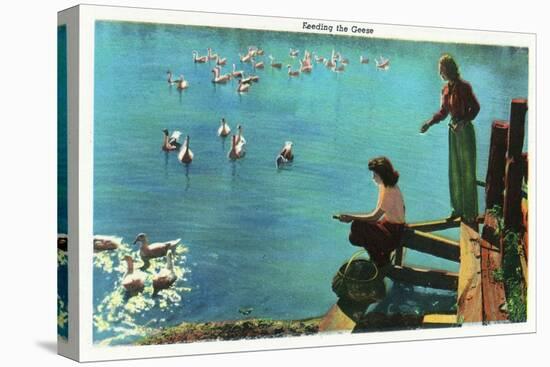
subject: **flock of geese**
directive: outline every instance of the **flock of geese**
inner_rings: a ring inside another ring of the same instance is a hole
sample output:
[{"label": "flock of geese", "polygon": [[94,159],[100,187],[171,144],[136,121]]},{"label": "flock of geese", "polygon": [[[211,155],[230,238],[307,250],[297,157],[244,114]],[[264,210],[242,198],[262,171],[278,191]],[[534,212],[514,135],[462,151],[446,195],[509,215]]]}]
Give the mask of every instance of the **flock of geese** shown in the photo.
[{"label": "flock of geese", "polygon": [[[161,149],[166,152],[178,151],[178,160],[184,164],[189,164],[193,161],[194,155],[190,148],[190,138],[188,134],[183,143],[178,142],[182,134],[180,131],[176,130],[171,133],[167,129],[163,129],[163,141]],[[231,147],[227,155],[228,159],[235,161],[242,158],[246,155],[246,140],[243,135],[243,127],[239,124],[237,127],[237,134],[233,134],[231,140]],[[286,141],[275,159],[277,168],[293,162],[294,156],[292,149],[293,145],[292,141]],[[231,129],[224,117],[222,118],[217,133],[220,138],[224,139],[231,134]]]},{"label": "flock of geese", "polygon": [[[176,246],[180,243],[180,239],[155,243],[149,243],[148,236],[144,233],[139,233],[132,244],[140,244],[140,257],[143,262],[143,266],[137,271],[134,267],[134,260],[132,256],[128,255],[123,257],[127,265],[127,270],[122,279],[121,284],[128,296],[133,296],[144,291],[147,275],[146,271],[150,265],[150,259],[162,258],[166,258],[166,266],[158,272],[152,275],[153,292],[153,296],[157,295],[159,291],[170,288],[177,280],[177,276],[174,270],[174,266],[173,259]],[[94,251],[96,252],[117,250],[121,245],[121,238],[112,236],[94,236]]]},{"label": "flock of geese", "polygon": [[[208,48],[206,55],[200,56],[197,51],[192,51],[193,61],[197,64],[205,64],[215,61],[215,65],[212,70],[212,83],[225,84],[236,77],[238,81],[237,92],[242,93],[248,92],[252,84],[260,79],[258,75],[250,75],[246,76],[244,70],[236,70],[236,64],[232,64],[232,72],[225,73],[221,70],[227,63],[227,59],[213,52],[212,48]],[[299,69],[293,69],[291,65],[287,65],[287,73],[289,77],[298,77],[302,73],[311,73],[313,69],[313,63],[322,64],[331,71],[338,73],[344,72],[350,60],[344,57],[333,49],[330,57],[326,58],[306,50],[303,58],[299,60],[300,65]],[[190,138],[188,134],[183,143],[178,142],[182,132],[176,130],[170,134],[168,130],[164,128],[162,150],[166,152],[178,151],[178,160],[184,164],[190,164],[194,157],[189,144]],[[265,68],[265,62],[257,58],[265,55],[265,50],[251,45],[245,55],[238,53],[240,62],[250,64],[254,70],[260,70]],[[243,158],[246,153],[245,147],[246,141],[242,134],[242,125],[237,125],[238,134],[231,136],[231,148],[228,154],[228,159],[235,160]],[[294,156],[292,150],[293,142],[286,141],[276,157],[276,166],[280,167],[293,162]],[[189,82],[181,75],[175,80],[171,71],[167,71],[167,81],[169,85],[176,85],[179,90],[183,90],[189,88]],[[218,136],[224,138],[230,135],[231,130],[224,118],[222,117],[218,131]],[[386,70],[389,66],[389,59],[381,57],[375,60],[377,69]],[[282,70],[283,64],[274,60],[273,55],[269,55],[269,67]],[[290,48],[289,56],[295,58],[299,56],[300,50]],[[360,64],[369,64],[369,58],[360,55]]]},{"label": "flock of geese", "polygon": [[[197,51],[192,51],[193,61],[196,64],[205,64],[215,61],[215,65],[211,71],[213,74],[212,83],[225,84],[235,78],[239,78],[238,83],[237,92],[241,93],[245,93],[249,91],[253,82],[259,82],[259,75],[250,75],[246,77],[244,70],[236,70],[236,64],[232,64],[232,72],[224,73],[222,69],[227,63],[227,59],[213,52],[212,48],[208,48],[206,55],[200,56]],[[313,69],[313,61],[318,64],[322,64],[331,71],[338,73],[344,72],[349,64],[349,59],[342,56],[340,52],[332,51],[331,56],[327,58],[305,50],[303,59],[299,59],[299,68],[293,69],[291,64],[286,65],[288,77],[297,77],[304,73],[311,73]],[[263,49],[253,46],[249,46],[247,53],[243,55],[239,53],[239,59],[241,63],[250,64],[254,71],[266,68],[266,62],[257,58],[264,56],[265,52]],[[189,83],[181,73],[178,79],[173,79],[173,75],[171,71],[167,71],[168,76],[167,80],[170,85],[176,85],[179,90],[183,90],[189,88]],[[375,62],[378,69],[386,70],[389,66],[389,59],[380,56]],[[282,69],[284,65],[280,62],[276,62],[272,55],[269,55],[269,66],[274,69]],[[289,56],[296,59],[299,55],[300,51],[290,47]],[[364,56],[360,56],[359,64],[369,64],[369,58]]]}]

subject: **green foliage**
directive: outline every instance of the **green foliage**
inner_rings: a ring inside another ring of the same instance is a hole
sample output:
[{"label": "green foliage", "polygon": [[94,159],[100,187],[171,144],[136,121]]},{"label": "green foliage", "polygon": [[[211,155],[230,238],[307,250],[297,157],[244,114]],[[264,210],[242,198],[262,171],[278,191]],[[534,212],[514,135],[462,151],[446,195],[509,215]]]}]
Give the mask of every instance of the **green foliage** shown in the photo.
[{"label": "green foliage", "polygon": [[497,205],[496,205],[486,211],[496,219],[496,223],[495,234],[497,236],[504,232],[504,225],[503,210],[501,206]]},{"label": "green foliage", "polygon": [[502,268],[498,269],[493,272],[493,277],[495,281],[504,282],[506,294],[506,306],[509,320],[513,322],[525,322],[527,318],[526,293],[521,267],[520,258],[523,254],[522,239],[521,235],[516,232],[504,229],[504,221],[501,206],[495,206],[487,211],[496,219],[497,227],[495,230],[495,235],[503,235],[504,256],[502,260]]},{"label": "green foliage", "polygon": [[492,276],[493,274],[493,279],[497,282],[503,282],[504,280],[504,272],[502,268],[500,268],[494,270]]}]

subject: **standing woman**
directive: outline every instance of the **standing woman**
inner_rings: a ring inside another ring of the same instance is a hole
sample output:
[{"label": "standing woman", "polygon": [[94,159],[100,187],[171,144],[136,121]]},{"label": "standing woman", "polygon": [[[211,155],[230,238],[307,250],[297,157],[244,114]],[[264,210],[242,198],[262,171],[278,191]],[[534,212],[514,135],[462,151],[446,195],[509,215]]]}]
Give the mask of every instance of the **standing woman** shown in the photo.
[{"label": "standing woman", "polygon": [[421,126],[420,132],[424,133],[433,125],[443,120],[450,114],[451,118],[449,125],[449,184],[452,212],[449,219],[461,217],[463,221],[470,223],[474,221],[478,215],[477,185],[476,172],[476,144],[475,131],[472,122],[480,110],[480,106],[470,84],[461,79],[457,64],[451,55],[445,54],[439,59],[439,72],[442,79],[447,82],[442,91],[440,110]]},{"label": "standing woman", "polygon": [[373,180],[378,187],[378,199],[376,207],[372,212],[365,214],[340,214],[337,218],[342,222],[348,223],[352,222],[349,240],[353,245],[364,247],[367,251],[371,259],[379,268],[387,265],[390,261],[390,253],[400,246],[405,224],[405,207],[403,197],[398,185],[399,173],[395,171],[389,159],[385,157],[377,157],[369,161],[367,168],[373,172]]}]

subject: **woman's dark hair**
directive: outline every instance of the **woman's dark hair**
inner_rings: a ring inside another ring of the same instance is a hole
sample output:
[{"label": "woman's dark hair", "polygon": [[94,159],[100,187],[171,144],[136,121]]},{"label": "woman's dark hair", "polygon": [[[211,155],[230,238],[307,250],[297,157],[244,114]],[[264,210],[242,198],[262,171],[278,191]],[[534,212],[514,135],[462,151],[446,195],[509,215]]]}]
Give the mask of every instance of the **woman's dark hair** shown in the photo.
[{"label": "woman's dark hair", "polygon": [[391,162],[387,157],[382,156],[371,159],[368,164],[368,169],[378,174],[383,182],[384,186],[388,187],[392,187],[396,185],[398,181],[399,177],[399,172],[395,171]]},{"label": "woman's dark hair", "polygon": [[460,76],[460,74],[458,66],[456,62],[453,57],[449,54],[443,54],[439,60],[439,64],[445,67],[446,73],[450,80],[457,80]]}]

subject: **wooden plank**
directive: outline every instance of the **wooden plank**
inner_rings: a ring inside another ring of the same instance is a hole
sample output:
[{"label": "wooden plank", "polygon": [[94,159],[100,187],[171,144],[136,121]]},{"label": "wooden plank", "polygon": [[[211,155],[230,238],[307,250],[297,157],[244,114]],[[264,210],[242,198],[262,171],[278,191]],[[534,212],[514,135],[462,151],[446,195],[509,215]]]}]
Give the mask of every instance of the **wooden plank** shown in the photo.
[{"label": "wooden plank", "polygon": [[440,326],[439,327],[457,326],[458,322],[457,314],[448,315],[450,314],[426,314],[423,318],[423,326],[434,327]]},{"label": "wooden plank", "polygon": [[483,322],[488,323],[507,320],[507,315],[503,307],[506,301],[505,294],[504,284],[495,280],[494,275],[495,270],[500,269],[502,260],[498,247],[494,246],[483,238],[481,241],[481,274],[482,290],[483,312]]},{"label": "wooden plank", "polygon": [[483,318],[482,307],[481,263],[480,240],[479,234],[472,228],[466,224],[462,223],[460,227],[460,270],[459,274],[457,295],[458,311],[458,318],[464,322],[482,322]]},{"label": "wooden plank", "polygon": [[[457,218],[451,219],[445,218],[443,219],[439,219],[427,221],[412,223],[408,223],[404,226],[409,229],[422,231],[423,232],[430,232],[443,230],[453,228],[458,228],[461,222],[461,218]],[[483,215],[477,217],[477,223],[483,223],[484,217]]]},{"label": "wooden plank", "polygon": [[401,266],[392,266],[388,272],[388,277],[395,281],[399,281],[419,286],[450,290],[456,290],[458,285],[458,274],[439,270],[435,270],[416,268]]},{"label": "wooden plank", "polygon": [[411,249],[453,261],[458,262],[460,261],[460,247],[458,242],[439,236],[417,230],[406,230],[403,238],[404,246]]},{"label": "wooden plank", "polygon": [[456,218],[452,220],[447,219],[443,219],[413,223],[406,224],[406,228],[408,228],[425,232],[429,232],[443,230],[451,228],[456,228],[460,226],[460,218]]}]

